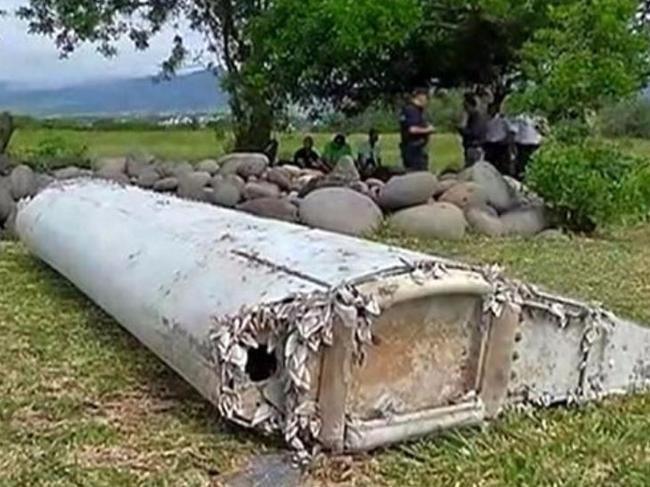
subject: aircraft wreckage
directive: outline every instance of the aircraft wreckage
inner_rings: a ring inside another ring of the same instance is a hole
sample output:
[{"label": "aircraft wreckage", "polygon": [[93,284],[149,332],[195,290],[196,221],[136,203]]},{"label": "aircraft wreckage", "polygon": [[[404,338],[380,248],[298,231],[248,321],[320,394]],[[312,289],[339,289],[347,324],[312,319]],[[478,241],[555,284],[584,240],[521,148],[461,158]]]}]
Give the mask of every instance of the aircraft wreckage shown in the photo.
[{"label": "aircraft wreckage", "polygon": [[214,207],[102,181],[78,180],[52,185],[31,200],[22,203],[17,218],[17,233],[30,251],[62,274],[217,406],[223,416],[243,426],[283,434],[288,444],[303,456],[318,446],[334,452],[368,450],[445,429],[477,424],[495,417],[507,407],[525,404],[545,406],[599,399],[606,395],[633,392],[650,386],[650,330],[619,318],[601,308],[543,292],[532,286],[505,278],[496,268],[471,266],[415,252]]}]

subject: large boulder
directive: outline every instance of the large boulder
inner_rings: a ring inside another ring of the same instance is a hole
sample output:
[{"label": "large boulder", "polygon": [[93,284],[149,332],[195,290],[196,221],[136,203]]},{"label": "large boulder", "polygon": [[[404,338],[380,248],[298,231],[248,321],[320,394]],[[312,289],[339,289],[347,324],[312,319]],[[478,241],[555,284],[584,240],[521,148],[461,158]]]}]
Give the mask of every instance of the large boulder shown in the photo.
[{"label": "large boulder", "polygon": [[216,160],[210,159],[206,159],[199,162],[196,167],[197,171],[206,172],[212,175],[216,174],[219,170],[219,164]]},{"label": "large boulder", "polygon": [[220,175],[215,176],[215,178],[219,178],[233,185],[238,189],[240,193],[243,193],[246,182],[243,178],[235,174],[231,174],[222,176]]},{"label": "large boulder", "polygon": [[177,178],[173,177],[167,177],[158,180],[154,183],[153,188],[156,191],[162,192],[175,191],[178,187],[179,182]]},{"label": "large boulder", "polygon": [[436,184],[436,180],[435,176],[427,172],[415,172],[409,174],[393,177],[384,185],[379,194],[379,204],[383,209],[391,211],[397,210],[426,203],[432,196],[434,192]]},{"label": "large boulder", "polygon": [[454,205],[447,203],[436,203],[430,204],[422,205],[400,211],[391,216],[390,223],[392,227],[408,236],[423,238],[433,238],[445,240],[459,240],[463,238],[466,231],[467,223],[461,209]]},{"label": "large boulder", "polygon": [[290,222],[296,222],[298,219],[298,208],[293,204],[287,200],[282,198],[260,198],[245,202],[237,206],[239,210],[262,217],[275,219]]},{"label": "large boulder", "polygon": [[13,239],[17,239],[18,237],[16,230],[16,224],[17,214],[18,210],[17,205],[14,205],[9,215],[5,221],[3,225],[5,231],[3,232],[4,236]]},{"label": "large boulder", "polygon": [[179,180],[184,176],[194,173],[194,169],[190,163],[186,161],[176,163],[171,166],[171,176],[179,178]]},{"label": "large boulder", "polygon": [[107,174],[126,174],[127,160],[125,157],[103,157],[95,160],[92,165],[92,169],[98,173]]},{"label": "large boulder", "polygon": [[246,179],[252,176],[258,177],[262,175],[269,165],[269,161],[266,155],[259,153],[233,153],[222,157],[218,162],[220,166],[219,174],[225,175],[232,174],[237,174]]},{"label": "large boulder", "polygon": [[11,193],[14,199],[17,200],[31,196],[37,193],[37,183],[34,171],[29,167],[25,165],[19,165],[13,169],[10,175],[11,189]]},{"label": "large boulder", "polygon": [[4,224],[14,209],[16,205],[8,187],[0,185],[0,225]]},{"label": "large boulder", "polygon": [[210,181],[211,177],[208,173],[202,172],[191,172],[189,173],[181,174],[178,178],[178,186],[177,193],[179,197],[199,201],[205,201],[205,194],[204,189]]},{"label": "large boulder", "polygon": [[489,204],[500,212],[504,212],[513,208],[517,204],[516,194],[498,170],[488,162],[480,161],[475,164],[461,173],[460,178],[462,180],[474,182],[483,188]]},{"label": "large boulder", "polygon": [[337,187],[339,188],[326,188],[315,190],[300,202],[299,217],[305,224],[317,228],[350,235],[362,235],[373,231],[380,225],[383,217],[381,210],[370,198],[351,189]]},{"label": "large boulder", "polygon": [[134,178],[138,178],[143,171],[147,168],[152,166],[155,160],[155,157],[149,154],[132,154],[126,157],[126,173],[129,177]]},{"label": "large boulder", "polygon": [[501,219],[504,229],[504,234],[513,236],[530,237],[540,233],[549,227],[549,224],[545,208],[542,206],[529,206],[531,207],[518,208],[501,215]]},{"label": "large boulder", "polygon": [[149,165],[141,169],[141,170],[137,178],[137,185],[143,188],[149,189],[154,187],[155,183],[160,179],[160,174],[157,170],[153,165]]},{"label": "large boulder", "polygon": [[260,198],[278,198],[281,192],[278,186],[272,183],[264,181],[257,182],[250,182],[245,185],[243,191],[244,199],[249,200]]},{"label": "large boulder", "polygon": [[445,192],[439,199],[439,201],[453,204],[462,209],[473,206],[482,206],[487,204],[487,197],[481,186],[475,183],[469,182],[462,182],[454,185]]},{"label": "large boulder", "polygon": [[242,197],[240,189],[234,184],[224,178],[215,177],[211,180],[211,184],[213,191],[210,197],[210,201],[216,205],[231,208],[236,206],[240,201]]},{"label": "large boulder", "polygon": [[291,176],[289,172],[280,167],[276,168],[272,168],[267,171],[266,176],[267,181],[277,185],[281,190],[285,191],[289,191],[291,188]]},{"label": "large boulder", "polygon": [[472,231],[477,234],[492,237],[501,237],[504,233],[504,228],[503,223],[494,209],[486,205],[481,206],[473,206],[465,209],[465,217]]}]

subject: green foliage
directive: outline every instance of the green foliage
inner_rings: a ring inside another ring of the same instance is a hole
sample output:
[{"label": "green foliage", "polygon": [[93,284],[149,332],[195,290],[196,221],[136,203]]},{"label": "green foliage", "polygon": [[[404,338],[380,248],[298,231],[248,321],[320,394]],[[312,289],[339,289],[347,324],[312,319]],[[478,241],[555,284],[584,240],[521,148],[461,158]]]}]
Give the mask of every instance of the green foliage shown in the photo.
[{"label": "green foliage", "polygon": [[639,4],[638,0],[572,0],[547,8],[548,23],[536,31],[523,48],[522,79],[518,101],[520,107],[534,111],[541,111],[553,122],[563,119],[587,119],[590,112],[598,111],[609,101],[633,95],[642,87],[650,71],[650,59],[648,55],[650,40],[648,28],[636,20]]},{"label": "green foliage", "polygon": [[650,138],[650,100],[644,97],[639,97],[630,100],[626,100],[606,106],[599,114],[599,123],[602,134],[608,137],[623,137]]},{"label": "green foliage", "polygon": [[[384,133],[397,132],[399,128],[399,106],[373,105],[357,115],[346,116],[338,111],[324,120],[318,129],[332,132],[355,133],[367,133],[372,127]],[[458,90],[449,90],[437,94],[431,98],[427,113],[427,118],[436,128],[437,132],[452,133],[456,132],[462,110],[462,93]]]},{"label": "green foliage", "polygon": [[421,22],[421,9],[418,0],[393,0],[380,2],[373,0],[278,0],[272,8],[253,22],[249,32],[253,47],[251,64],[255,68],[247,75],[263,78],[277,99],[311,105],[316,101],[332,102],[336,108],[349,112],[358,112],[381,99],[377,88],[384,85],[380,80],[387,76],[387,64],[393,51],[402,47]]},{"label": "green foliage", "polygon": [[570,143],[558,141],[549,141],[534,157],[527,171],[526,181],[530,188],[542,196],[551,207],[560,224],[571,230],[591,232],[597,228],[613,225],[634,223],[646,218],[650,210],[650,160],[637,156],[631,155],[612,143],[599,140],[589,139]]},{"label": "green foliage", "polygon": [[23,147],[13,155],[22,162],[40,171],[49,171],[64,167],[71,165],[86,167],[89,165],[88,150],[86,146],[80,143],[61,136],[54,134],[41,139],[32,145]]}]

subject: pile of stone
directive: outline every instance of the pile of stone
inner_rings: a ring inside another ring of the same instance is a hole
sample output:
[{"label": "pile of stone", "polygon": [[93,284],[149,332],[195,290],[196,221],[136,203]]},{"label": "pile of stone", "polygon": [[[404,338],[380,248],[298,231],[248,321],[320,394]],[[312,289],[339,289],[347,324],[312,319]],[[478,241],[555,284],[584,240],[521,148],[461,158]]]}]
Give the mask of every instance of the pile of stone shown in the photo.
[{"label": "pile of stone", "polygon": [[3,177],[0,171],[0,224],[11,230],[15,216],[16,203],[19,199],[32,196],[52,181],[84,177],[97,177],[123,184],[133,184],[146,189],[174,194],[180,197],[243,211],[259,216],[308,225],[312,227],[357,236],[371,233],[385,223],[408,236],[457,240],[464,237],[468,232],[491,236],[515,235],[532,236],[545,230],[548,226],[542,201],[526,193],[515,181],[504,178],[490,163],[480,162],[471,168],[457,174],[446,174],[439,178],[427,172],[415,173],[394,177],[386,183],[373,179],[362,181],[351,158],[343,158],[330,174],[292,166],[270,167],[265,154],[234,153],[217,160],[205,160],[197,163],[157,161],[152,157],[132,157],[102,158],[95,161],[91,169],[69,167],[46,174],[37,174],[24,164],[14,167]]}]

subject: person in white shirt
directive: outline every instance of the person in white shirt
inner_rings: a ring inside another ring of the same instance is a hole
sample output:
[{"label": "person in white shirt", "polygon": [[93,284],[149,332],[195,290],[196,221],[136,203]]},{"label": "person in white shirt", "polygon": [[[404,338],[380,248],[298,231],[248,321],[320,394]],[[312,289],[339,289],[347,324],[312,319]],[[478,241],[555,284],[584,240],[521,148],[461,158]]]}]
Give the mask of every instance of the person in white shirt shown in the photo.
[{"label": "person in white shirt", "polygon": [[362,177],[369,177],[377,171],[382,165],[381,147],[380,142],[379,132],[374,128],[369,131],[368,140],[359,147],[357,161],[358,169]]}]

